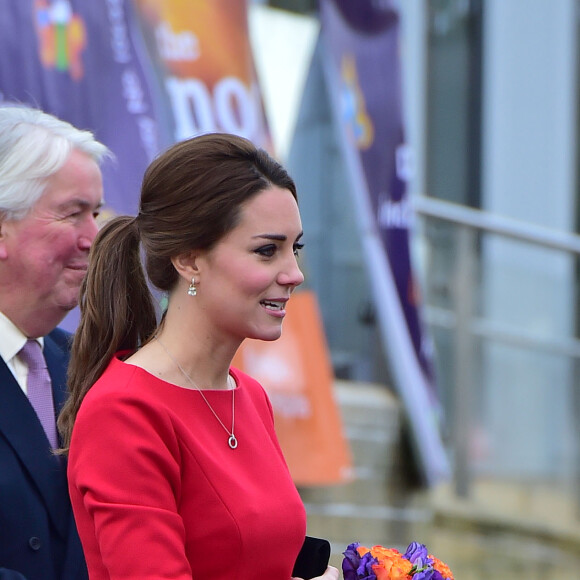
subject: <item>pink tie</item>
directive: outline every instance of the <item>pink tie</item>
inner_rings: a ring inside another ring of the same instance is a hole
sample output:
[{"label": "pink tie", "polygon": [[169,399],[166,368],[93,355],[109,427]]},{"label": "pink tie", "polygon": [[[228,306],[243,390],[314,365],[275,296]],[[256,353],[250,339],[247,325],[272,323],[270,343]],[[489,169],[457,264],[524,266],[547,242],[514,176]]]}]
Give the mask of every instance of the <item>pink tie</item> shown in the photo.
[{"label": "pink tie", "polygon": [[27,364],[28,368],[27,390],[29,400],[35,410],[38,417],[43,427],[52,448],[56,448],[58,444],[56,429],[54,406],[52,395],[51,381],[44,356],[39,343],[35,340],[29,339],[19,353],[19,357]]}]

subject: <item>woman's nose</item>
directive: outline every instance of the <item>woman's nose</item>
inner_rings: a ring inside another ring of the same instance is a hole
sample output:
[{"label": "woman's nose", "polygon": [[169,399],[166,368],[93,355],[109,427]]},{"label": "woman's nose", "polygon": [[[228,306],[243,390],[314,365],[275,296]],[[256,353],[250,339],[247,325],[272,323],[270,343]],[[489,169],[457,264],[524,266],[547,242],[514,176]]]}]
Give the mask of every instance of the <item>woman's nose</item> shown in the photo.
[{"label": "woman's nose", "polygon": [[297,257],[293,255],[288,269],[283,272],[279,278],[279,282],[284,285],[290,285],[296,287],[303,283],[305,278],[303,273],[298,263]]}]

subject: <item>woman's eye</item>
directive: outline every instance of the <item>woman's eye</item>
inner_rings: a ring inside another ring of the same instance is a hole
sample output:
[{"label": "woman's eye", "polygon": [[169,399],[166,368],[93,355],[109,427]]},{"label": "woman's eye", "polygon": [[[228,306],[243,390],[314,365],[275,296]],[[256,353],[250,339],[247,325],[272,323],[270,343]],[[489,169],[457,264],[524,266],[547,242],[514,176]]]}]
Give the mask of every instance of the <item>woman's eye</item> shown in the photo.
[{"label": "woman's eye", "polygon": [[267,257],[271,257],[275,254],[276,250],[276,245],[272,244],[271,245],[263,246],[255,250],[256,253],[262,256]]},{"label": "woman's eye", "polygon": [[298,243],[298,242],[294,244],[293,249],[294,254],[297,256],[301,253],[300,252],[304,247],[304,243]]}]

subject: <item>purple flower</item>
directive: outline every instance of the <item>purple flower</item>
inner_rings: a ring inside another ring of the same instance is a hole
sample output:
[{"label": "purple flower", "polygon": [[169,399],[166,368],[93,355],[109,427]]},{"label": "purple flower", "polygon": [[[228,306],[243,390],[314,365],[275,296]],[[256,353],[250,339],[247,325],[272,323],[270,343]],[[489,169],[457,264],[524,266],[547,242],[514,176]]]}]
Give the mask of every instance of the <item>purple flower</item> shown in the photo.
[{"label": "purple flower", "polygon": [[429,564],[428,566],[423,568],[424,569],[419,568],[413,575],[413,580],[446,580],[439,571],[434,568]]},{"label": "purple flower", "polygon": [[357,580],[357,576],[356,569],[352,567],[352,563],[347,559],[343,559],[342,566],[343,576],[344,580]]},{"label": "purple flower", "polygon": [[424,563],[432,563],[428,561],[428,551],[425,545],[421,544],[417,542],[412,542],[408,547],[404,555],[404,557],[412,563],[420,568],[424,566]]},{"label": "purple flower", "polygon": [[425,545],[417,542],[412,542],[408,547],[404,555],[404,557],[412,563],[414,567],[414,579],[421,580],[435,580],[437,579],[431,575],[436,571],[432,568],[433,560],[428,557],[428,551]]},{"label": "purple flower", "polygon": [[419,571],[412,575],[413,579],[414,580],[435,580],[435,578],[434,574],[436,571],[432,568],[426,568],[426,569]]},{"label": "purple flower", "polygon": [[361,559],[359,566],[357,570],[357,580],[377,580],[374,572],[372,568],[372,564],[378,564],[378,560],[371,555],[368,551]]},{"label": "purple flower", "polygon": [[440,572],[430,566],[426,568],[417,572],[413,576],[413,580],[446,580],[441,574]]},{"label": "purple flower", "polygon": [[349,544],[343,554],[345,556],[342,563],[342,568],[343,572],[344,580],[357,580],[357,570],[360,563],[360,557],[356,549],[360,544],[357,542]]},{"label": "purple flower", "polygon": [[377,563],[377,560],[368,552],[362,557],[358,554],[357,549],[360,544],[356,542],[349,545],[343,553],[345,557],[342,563],[342,567],[344,580],[376,580],[376,576],[372,569],[372,565]]}]

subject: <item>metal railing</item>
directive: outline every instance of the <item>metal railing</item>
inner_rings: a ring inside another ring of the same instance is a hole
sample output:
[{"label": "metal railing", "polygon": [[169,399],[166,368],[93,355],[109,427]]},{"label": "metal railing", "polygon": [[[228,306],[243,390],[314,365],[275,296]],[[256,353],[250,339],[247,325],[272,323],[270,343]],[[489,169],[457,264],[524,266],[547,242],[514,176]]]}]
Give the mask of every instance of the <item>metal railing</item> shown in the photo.
[{"label": "metal railing", "polygon": [[[457,253],[452,284],[452,309],[426,306],[427,323],[449,329],[454,333],[453,347],[455,352],[454,358],[452,403],[453,409],[452,447],[454,462],[454,482],[456,494],[461,497],[469,495],[472,477],[468,446],[470,425],[472,418],[474,395],[471,385],[474,366],[474,340],[484,338],[525,348],[570,357],[578,363],[580,359],[580,340],[574,337],[550,337],[535,335],[477,317],[475,312],[476,278],[474,269],[478,259],[477,248],[477,237],[482,233],[494,234],[498,236],[564,252],[574,257],[580,256],[580,235],[559,231],[487,212],[424,196],[417,196],[411,200],[414,211],[419,217],[446,222],[453,225],[456,230]],[[580,486],[577,486],[576,500],[580,506]]]}]

